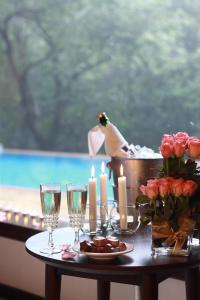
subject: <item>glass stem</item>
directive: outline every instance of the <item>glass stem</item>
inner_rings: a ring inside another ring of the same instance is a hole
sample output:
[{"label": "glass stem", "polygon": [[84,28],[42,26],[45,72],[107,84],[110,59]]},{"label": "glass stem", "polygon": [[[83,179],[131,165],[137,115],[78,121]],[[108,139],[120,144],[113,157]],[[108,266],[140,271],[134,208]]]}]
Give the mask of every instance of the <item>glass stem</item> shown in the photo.
[{"label": "glass stem", "polygon": [[79,243],[80,245],[79,240],[79,228],[75,228],[74,232],[75,231],[74,245],[74,249],[77,250],[79,250],[79,246],[80,248]]},{"label": "glass stem", "polygon": [[49,230],[49,237],[48,242],[48,246],[52,253],[53,253],[54,246],[53,239],[53,231],[51,230]]}]

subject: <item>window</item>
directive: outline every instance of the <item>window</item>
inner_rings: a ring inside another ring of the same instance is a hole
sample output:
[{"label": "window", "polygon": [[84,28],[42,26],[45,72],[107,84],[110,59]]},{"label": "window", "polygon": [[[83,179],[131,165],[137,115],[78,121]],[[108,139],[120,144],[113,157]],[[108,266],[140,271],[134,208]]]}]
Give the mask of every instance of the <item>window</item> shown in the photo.
[{"label": "window", "polygon": [[144,145],[157,149],[162,133],[172,133],[179,130],[195,135],[200,135],[199,107],[200,45],[199,17],[200,5],[198,1],[176,1],[145,0],[141,1],[122,0],[82,0],[72,1],[68,0],[20,1],[15,0],[9,1],[3,0],[0,5],[0,60],[1,64],[0,75],[0,142],[8,148],[21,148],[64,151],[69,152],[87,152],[87,131],[96,124],[96,115],[102,111],[106,111],[112,122],[116,124],[130,143]]},{"label": "window", "polygon": [[6,148],[29,149],[88,153],[87,136],[88,130],[97,124],[96,115],[105,110],[111,120],[119,129],[130,144],[146,146],[157,150],[163,134],[185,131],[192,135],[200,136],[200,120],[199,116],[200,96],[200,31],[199,27],[200,17],[200,2],[183,0],[100,0],[45,0],[41,1],[25,0],[1,0],[0,5],[0,142]]}]

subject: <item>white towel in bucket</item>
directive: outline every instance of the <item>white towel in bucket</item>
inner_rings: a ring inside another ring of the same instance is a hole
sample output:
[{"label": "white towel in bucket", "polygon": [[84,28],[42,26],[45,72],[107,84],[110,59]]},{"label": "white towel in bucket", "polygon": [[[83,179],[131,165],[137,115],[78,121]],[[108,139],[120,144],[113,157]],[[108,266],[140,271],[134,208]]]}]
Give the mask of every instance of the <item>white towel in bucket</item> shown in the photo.
[{"label": "white towel in bucket", "polygon": [[88,144],[89,152],[90,156],[93,156],[97,154],[103,143],[104,142],[105,151],[107,155],[114,157],[128,157],[129,153],[121,148],[127,147],[125,148],[129,149],[129,145],[117,128],[116,126],[109,122],[106,126],[98,125],[91,129],[88,133]]}]

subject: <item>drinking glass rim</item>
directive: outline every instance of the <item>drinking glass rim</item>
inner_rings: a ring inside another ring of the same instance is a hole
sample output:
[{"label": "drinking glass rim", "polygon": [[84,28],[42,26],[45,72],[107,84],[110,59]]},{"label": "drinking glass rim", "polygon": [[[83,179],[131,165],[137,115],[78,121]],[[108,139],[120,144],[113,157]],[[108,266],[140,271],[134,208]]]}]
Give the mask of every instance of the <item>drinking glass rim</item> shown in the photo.
[{"label": "drinking glass rim", "polygon": [[40,183],[40,191],[56,191],[60,192],[61,190],[61,184],[59,183],[50,182],[48,183]]},{"label": "drinking glass rim", "polygon": [[67,191],[87,191],[88,187],[87,188],[87,184],[81,183],[69,183],[65,185],[67,186],[66,187]]}]

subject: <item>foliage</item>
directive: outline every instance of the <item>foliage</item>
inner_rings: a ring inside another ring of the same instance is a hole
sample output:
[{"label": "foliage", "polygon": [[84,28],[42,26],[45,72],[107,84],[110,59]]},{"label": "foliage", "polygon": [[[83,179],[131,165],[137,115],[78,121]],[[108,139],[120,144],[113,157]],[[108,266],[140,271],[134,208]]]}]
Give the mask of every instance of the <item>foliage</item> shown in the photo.
[{"label": "foliage", "polygon": [[156,149],[163,133],[180,130],[184,130],[194,135],[198,134],[200,124],[198,109],[200,102],[199,71],[200,55],[199,40],[200,2],[194,1],[192,6],[188,1],[166,0],[138,1],[102,0],[45,0],[41,1],[25,0],[1,0],[0,5],[0,61],[1,65],[0,76],[0,141],[7,147],[87,152],[87,131],[95,125],[97,113],[106,111],[112,122],[116,124],[130,143],[145,145]]}]

